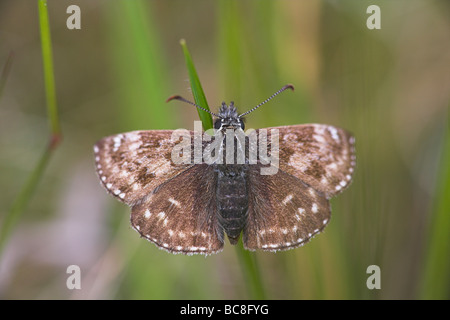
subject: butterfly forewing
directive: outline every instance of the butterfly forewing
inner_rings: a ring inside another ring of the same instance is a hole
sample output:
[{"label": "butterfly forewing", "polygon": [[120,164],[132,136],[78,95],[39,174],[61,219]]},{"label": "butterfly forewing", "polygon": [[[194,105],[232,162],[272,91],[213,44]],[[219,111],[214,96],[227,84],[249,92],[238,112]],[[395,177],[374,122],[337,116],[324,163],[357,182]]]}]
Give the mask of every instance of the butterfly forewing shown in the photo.
[{"label": "butterfly forewing", "polygon": [[121,201],[129,205],[132,205],[154,190],[160,184],[190,167],[192,165],[180,164],[174,164],[171,159],[171,153],[178,140],[172,138],[172,131],[166,130],[158,131],[135,131],[111,136],[104,138],[95,144],[94,149],[97,173],[104,187],[113,195]]},{"label": "butterfly forewing", "polygon": [[344,190],[351,182],[356,163],[355,160],[354,137],[349,133],[343,129],[328,125],[316,124],[307,124],[303,125],[299,125],[270,128],[266,130],[278,129],[279,133],[279,169],[296,177],[316,190],[324,193],[328,199]]},{"label": "butterfly forewing", "polygon": [[324,194],[308,185],[294,176],[280,170],[275,175],[260,175],[260,165],[253,165],[249,171],[249,207],[247,225],[244,231],[243,240],[245,248],[251,250],[259,249],[273,251],[289,249],[303,245],[312,237],[323,229],[329,221],[331,213],[329,203]]},{"label": "butterfly forewing", "polygon": [[216,183],[212,166],[200,164],[190,168],[165,182],[150,194],[133,206],[131,218],[132,226],[144,237],[153,242],[161,248],[173,253],[199,254],[211,254],[222,250],[224,237],[222,229],[217,224],[217,207],[214,189]]}]

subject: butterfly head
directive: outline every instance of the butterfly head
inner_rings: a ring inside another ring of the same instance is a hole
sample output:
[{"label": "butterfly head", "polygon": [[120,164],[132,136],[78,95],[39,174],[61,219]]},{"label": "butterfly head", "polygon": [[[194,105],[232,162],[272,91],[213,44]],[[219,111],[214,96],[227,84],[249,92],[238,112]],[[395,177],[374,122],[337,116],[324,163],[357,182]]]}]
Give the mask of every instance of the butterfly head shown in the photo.
[{"label": "butterfly head", "polygon": [[235,109],[233,101],[228,106],[224,101],[220,107],[217,119],[214,122],[214,127],[216,130],[237,129],[241,128],[243,131],[245,127],[243,119],[239,115],[236,108]]}]

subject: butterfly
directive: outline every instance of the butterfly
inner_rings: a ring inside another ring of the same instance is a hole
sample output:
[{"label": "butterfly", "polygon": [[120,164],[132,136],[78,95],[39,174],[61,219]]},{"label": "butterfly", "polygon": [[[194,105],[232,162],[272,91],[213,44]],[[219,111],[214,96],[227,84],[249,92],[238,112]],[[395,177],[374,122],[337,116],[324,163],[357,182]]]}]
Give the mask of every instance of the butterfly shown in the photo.
[{"label": "butterfly", "polygon": [[[243,134],[245,128],[244,117],[286,89],[294,90],[292,85],[286,85],[266,100],[243,114],[239,114],[233,103],[222,103],[218,113],[213,113],[179,96],[167,99],[185,101],[215,116],[213,139],[203,139],[204,133],[184,130],[184,135],[177,135],[174,130],[131,131],[103,138],[94,145],[97,175],[105,189],[120,201],[131,207],[131,225],[140,235],[168,252],[188,254],[211,254],[219,252],[223,249],[226,234],[231,244],[236,244],[241,235],[245,250],[279,251],[299,247],[323,230],[330,220],[331,212],[329,199],[346,189],[351,182],[356,163],[354,143],[356,139],[346,130],[331,125],[317,124],[293,125],[254,130],[249,134]],[[210,154],[210,161],[204,161],[196,156]],[[182,142],[185,147],[193,149],[180,148]]]}]

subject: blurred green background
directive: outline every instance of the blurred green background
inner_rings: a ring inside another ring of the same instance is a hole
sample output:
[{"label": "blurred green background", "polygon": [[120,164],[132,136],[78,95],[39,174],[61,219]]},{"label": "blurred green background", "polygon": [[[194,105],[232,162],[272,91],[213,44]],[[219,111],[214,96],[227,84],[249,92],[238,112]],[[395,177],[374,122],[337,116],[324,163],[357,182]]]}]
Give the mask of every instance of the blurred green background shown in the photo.
[{"label": "blurred green background", "polygon": [[[325,123],[343,127],[355,134],[357,146],[357,168],[352,187],[332,201],[332,219],[325,231],[303,247],[285,252],[252,254],[258,265],[265,296],[270,299],[450,299],[450,140],[448,111],[450,100],[450,2],[445,0],[349,1],[287,0],[97,1],[87,0],[65,1],[49,0],[48,7],[51,30],[57,99],[63,137],[21,218],[9,237],[0,259],[0,299],[241,299],[254,298],[237,251],[227,243],[222,253],[210,257],[173,255],[140,238],[129,224],[130,209],[106,194],[96,178],[92,145],[104,136],[131,130],[193,128],[193,120],[199,119],[195,108],[179,103],[164,104],[169,95],[180,94],[192,100],[180,39],[186,40],[212,111],[216,111],[221,102],[234,100],[241,113],[261,102],[286,83],[294,83],[296,91],[283,94],[247,118],[247,128],[306,123]],[[0,4],[0,69],[13,51],[13,61],[0,97],[0,224],[27,180],[48,142],[49,130],[42,65],[37,0],[2,0]],[[368,30],[366,7],[375,3],[381,7],[381,30]],[[73,3],[81,7],[81,30],[68,30],[66,8]],[[80,265],[82,290],[68,290],[66,267]],[[369,265],[378,265],[381,270],[381,290],[369,290],[366,285]]]}]

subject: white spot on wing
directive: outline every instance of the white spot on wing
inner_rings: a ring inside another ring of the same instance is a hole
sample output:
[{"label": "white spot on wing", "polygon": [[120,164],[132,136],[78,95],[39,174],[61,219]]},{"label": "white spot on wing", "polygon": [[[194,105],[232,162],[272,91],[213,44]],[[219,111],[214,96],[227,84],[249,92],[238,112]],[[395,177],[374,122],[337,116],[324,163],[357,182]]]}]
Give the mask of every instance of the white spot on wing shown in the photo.
[{"label": "white spot on wing", "polygon": [[326,142],[325,138],[321,135],[313,135],[314,140],[320,143],[324,143]]},{"label": "white spot on wing", "polygon": [[334,170],[337,169],[337,164],[333,162],[334,163],[329,164],[328,166],[329,168]]},{"label": "white spot on wing", "polygon": [[286,198],[282,201],[283,205],[285,205],[292,200],[293,196],[292,194],[288,194],[290,195],[286,196]]},{"label": "white spot on wing", "polygon": [[327,127],[327,128],[331,135],[334,140],[339,143],[340,141],[340,140],[337,129],[334,127],[331,126]]},{"label": "white spot on wing", "polygon": [[121,141],[123,137],[123,135],[121,134],[117,135],[113,138],[114,145],[113,146],[113,151],[117,151],[120,146],[121,146]]},{"label": "white spot on wing", "polygon": [[172,203],[174,205],[179,208],[181,207],[180,203],[176,200],[172,198],[169,198],[168,201]]},{"label": "white spot on wing", "polygon": [[141,142],[139,141],[135,142],[132,143],[128,146],[129,150],[133,151],[138,149],[141,145]]},{"label": "white spot on wing", "polygon": [[162,212],[158,213],[157,217],[160,219],[162,219],[166,216],[164,211],[160,211]]},{"label": "white spot on wing", "polygon": [[313,213],[317,213],[318,211],[318,207],[316,203],[315,202],[312,206],[312,211]]}]

